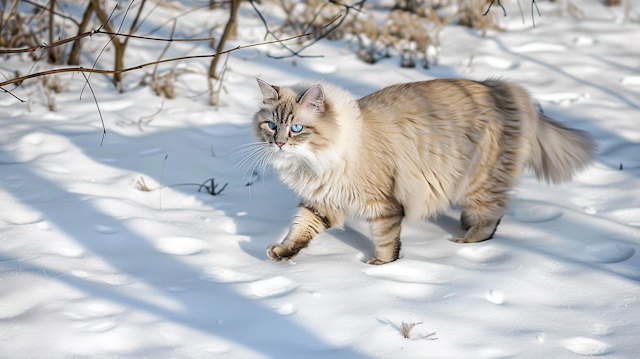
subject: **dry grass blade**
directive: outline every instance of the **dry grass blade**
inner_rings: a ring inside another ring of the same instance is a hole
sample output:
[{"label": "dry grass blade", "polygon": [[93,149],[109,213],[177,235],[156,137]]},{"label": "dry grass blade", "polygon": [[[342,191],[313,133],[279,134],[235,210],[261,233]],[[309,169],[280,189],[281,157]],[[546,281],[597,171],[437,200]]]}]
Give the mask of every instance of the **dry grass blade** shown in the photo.
[{"label": "dry grass blade", "polygon": [[410,338],[410,331],[417,325],[422,324],[422,322],[414,323],[409,323],[402,322],[401,327],[401,331],[404,338]]},{"label": "dry grass blade", "polygon": [[149,188],[141,174],[136,180],[134,184],[134,188],[138,188],[142,191],[149,192],[153,191],[154,189]]},{"label": "dry grass blade", "polygon": [[[433,332],[427,335],[422,337],[422,339],[425,339],[432,336],[436,335],[436,332]],[[436,340],[439,338],[430,338],[430,340]]]},{"label": "dry grass blade", "polygon": [[[422,322],[414,323],[408,323],[402,322],[400,329],[404,338],[410,339],[410,333],[411,331],[416,325],[423,324]],[[422,339],[437,340],[438,338],[428,338],[436,335],[436,331],[426,335],[418,339]]]}]

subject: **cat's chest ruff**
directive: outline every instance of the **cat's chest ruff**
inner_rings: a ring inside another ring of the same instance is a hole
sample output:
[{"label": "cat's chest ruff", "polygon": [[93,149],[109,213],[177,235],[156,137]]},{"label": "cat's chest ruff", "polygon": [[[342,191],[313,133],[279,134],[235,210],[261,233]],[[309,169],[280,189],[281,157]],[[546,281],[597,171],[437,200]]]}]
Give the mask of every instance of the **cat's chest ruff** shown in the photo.
[{"label": "cat's chest ruff", "polygon": [[311,175],[299,177],[297,183],[287,183],[297,194],[304,203],[312,207],[329,208],[343,212],[354,217],[367,218],[374,218],[384,211],[385,205],[388,201],[388,195],[384,196],[384,189],[376,186],[375,191],[368,191],[362,181],[346,174],[332,173],[332,176],[324,176],[320,177]]}]

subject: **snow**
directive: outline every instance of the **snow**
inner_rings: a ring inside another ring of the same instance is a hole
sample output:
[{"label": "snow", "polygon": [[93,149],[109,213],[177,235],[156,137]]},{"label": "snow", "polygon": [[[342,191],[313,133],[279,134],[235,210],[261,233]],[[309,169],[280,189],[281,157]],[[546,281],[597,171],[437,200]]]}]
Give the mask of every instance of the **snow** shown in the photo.
[{"label": "snow", "polygon": [[[273,60],[264,54],[274,46],[241,50],[230,55],[221,108],[209,107],[204,76],[208,62],[191,61],[176,83],[176,99],[157,98],[148,87],[138,85],[139,73],[126,74],[123,94],[114,90],[107,77],[91,77],[108,132],[101,147],[102,126],[91,95],[85,91],[81,100],[82,76],[62,76],[71,89],[56,95],[58,109],[50,113],[35,81],[14,92],[31,102],[28,107],[6,94],[0,98],[0,335],[2,357],[63,357],[396,358],[567,358],[598,355],[609,358],[640,358],[640,73],[637,42],[638,24],[624,20],[623,8],[609,8],[594,0],[578,2],[586,17],[580,21],[553,11],[564,3],[537,2],[542,12],[533,29],[527,16],[523,25],[515,2],[507,4],[508,18],[500,18],[509,30],[481,32],[451,25],[442,32],[439,64],[428,69],[400,69],[398,55],[371,65],[360,62],[344,41],[322,41],[304,52],[325,58]],[[324,232],[290,262],[272,262],[264,252],[269,244],[283,239],[298,201],[270,170],[247,187],[254,164],[251,160],[232,170],[244,157],[235,157],[251,140],[251,118],[261,99],[255,76],[274,84],[291,84],[303,78],[325,79],[361,96],[393,83],[448,77],[482,78],[499,77],[520,83],[534,95],[547,115],[593,135],[599,146],[595,164],[566,186],[552,187],[541,184],[528,171],[513,193],[513,204],[490,242],[459,244],[449,241],[460,236],[459,208],[420,224],[404,224],[401,259],[379,267],[363,263],[374,253],[366,223],[353,218],[343,229]],[[213,20],[223,23],[225,11],[200,11],[186,15],[180,35],[205,37]],[[240,35],[228,47],[260,40],[264,33],[260,20],[241,10]],[[138,181],[141,175],[148,188],[187,183],[200,184],[212,177],[219,186],[230,183],[220,195],[213,196],[193,185],[142,191]],[[128,54],[127,65],[155,59],[165,44],[135,42],[140,50]],[[211,51],[204,45],[175,43],[166,56]],[[177,9],[160,8],[156,26],[170,18]],[[29,62],[5,61],[1,71],[31,66]],[[401,323],[418,323],[404,339]],[[86,46],[99,50],[105,44],[96,38]],[[157,112],[151,122],[136,124]]]}]

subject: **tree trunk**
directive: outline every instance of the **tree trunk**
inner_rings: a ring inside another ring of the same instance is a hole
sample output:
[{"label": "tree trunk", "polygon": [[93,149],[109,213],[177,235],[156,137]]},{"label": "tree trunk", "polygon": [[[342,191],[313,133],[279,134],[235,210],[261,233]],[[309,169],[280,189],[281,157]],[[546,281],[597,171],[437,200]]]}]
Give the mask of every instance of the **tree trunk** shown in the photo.
[{"label": "tree trunk", "polygon": [[[230,9],[230,16],[228,21],[226,25],[221,39],[217,46],[216,53],[219,53],[223,51],[226,40],[235,32],[235,28],[237,13],[241,0],[233,0]],[[216,74],[216,70],[217,64],[219,60],[219,56],[215,56],[211,64],[209,71],[209,77],[217,79],[219,74]]]},{"label": "tree trunk", "polygon": [[[69,56],[68,65],[79,65],[79,57],[81,49],[81,39],[74,41],[72,49]],[[93,2],[90,2],[87,7],[84,14],[80,25],[78,31],[78,35],[79,35],[85,32],[89,22],[92,14],[94,10],[93,6]]]}]

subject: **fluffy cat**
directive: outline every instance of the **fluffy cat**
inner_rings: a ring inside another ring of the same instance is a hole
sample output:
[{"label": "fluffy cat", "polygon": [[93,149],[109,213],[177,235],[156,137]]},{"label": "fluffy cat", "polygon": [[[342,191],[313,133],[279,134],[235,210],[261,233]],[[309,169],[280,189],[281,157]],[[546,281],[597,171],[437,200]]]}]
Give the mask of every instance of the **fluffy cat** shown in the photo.
[{"label": "fluffy cat", "polygon": [[367,260],[367,264],[385,264],[399,258],[401,224],[402,218],[419,219],[434,216],[454,203],[462,207],[461,224],[467,235],[455,241],[461,244],[491,239],[509,203],[509,191],[517,182],[525,166],[532,166],[538,179],[556,184],[568,181],[591,162],[595,146],[587,133],[565,127],[535,110],[529,94],[518,85],[498,80],[478,82],[459,79],[443,79],[390,86],[357,100],[344,90],[331,84],[306,82],[289,87],[272,86],[258,79],[264,102],[254,117],[254,136],[263,145],[260,159],[271,162],[284,183],[297,193],[301,202],[288,234],[281,244],[274,243],[266,251],[273,260],[291,259],[318,234],[329,228],[342,225],[346,216],[362,217],[370,222],[376,255]]}]

